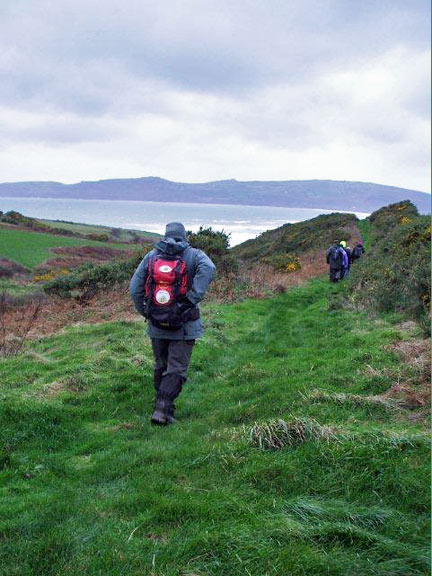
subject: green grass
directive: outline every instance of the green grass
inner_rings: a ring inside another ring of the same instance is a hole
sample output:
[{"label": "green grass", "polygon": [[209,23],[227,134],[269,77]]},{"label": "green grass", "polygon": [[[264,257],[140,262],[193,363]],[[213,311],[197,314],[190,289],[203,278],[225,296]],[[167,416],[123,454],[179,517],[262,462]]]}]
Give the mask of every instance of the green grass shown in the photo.
[{"label": "green grass", "polygon": [[358,226],[361,232],[364,246],[366,250],[369,250],[371,246],[371,240],[372,226],[368,218],[365,219],[361,219],[358,223]]},{"label": "green grass", "polygon": [[[428,574],[428,443],[423,427],[408,420],[404,412],[390,412],[378,404],[314,402],[307,395],[315,390],[360,395],[380,394],[391,385],[393,371],[408,370],[387,346],[394,341],[408,336],[392,324],[346,310],[329,310],[328,301],[347,287],[318,280],[271,300],[247,301],[231,306],[208,305],[205,312],[207,333],[194,352],[189,380],[178,402],[179,425],[158,429],[149,424],[153,398],[151,349],[141,321],[71,328],[66,333],[31,343],[23,356],[0,362],[2,451],[1,455],[0,574],[11,576],[89,575],[220,576],[310,575],[409,576]],[[278,419],[304,421],[314,433],[279,450],[259,449],[250,435],[256,421],[262,425]],[[328,439],[317,432],[328,427],[333,431]]]},{"label": "green grass", "polygon": [[0,258],[6,258],[22,265],[29,269],[33,269],[34,267],[55,256],[50,250],[51,248],[69,246],[88,246],[111,247],[121,249],[131,249],[131,245],[123,244],[101,242],[64,236],[56,236],[44,233],[26,231],[19,229],[15,230],[7,227],[0,226]]}]

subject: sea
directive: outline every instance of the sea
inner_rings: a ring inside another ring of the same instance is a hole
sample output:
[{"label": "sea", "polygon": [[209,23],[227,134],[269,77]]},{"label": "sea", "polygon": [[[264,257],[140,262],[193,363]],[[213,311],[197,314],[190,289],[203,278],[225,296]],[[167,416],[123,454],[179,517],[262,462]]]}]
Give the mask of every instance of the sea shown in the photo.
[{"label": "sea", "polygon": [[[230,245],[233,246],[256,237],[263,232],[276,228],[286,223],[292,223],[309,219],[319,215],[334,212],[335,210],[265,206],[163,202],[108,200],[30,198],[2,197],[0,201],[0,210],[4,212],[14,210],[31,217],[53,220],[60,220],[88,224],[95,224],[160,233],[164,233],[165,223],[173,221],[181,221],[188,230],[197,231],[201,226],[208,227],[230,234]],[[364,218],[369,214],[357,212],[358,218]]]}]

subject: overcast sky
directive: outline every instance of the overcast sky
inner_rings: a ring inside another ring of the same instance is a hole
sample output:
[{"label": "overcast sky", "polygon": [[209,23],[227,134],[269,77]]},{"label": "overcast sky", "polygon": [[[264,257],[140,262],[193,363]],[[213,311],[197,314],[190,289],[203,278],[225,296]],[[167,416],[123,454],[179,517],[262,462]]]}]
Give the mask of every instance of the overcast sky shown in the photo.
[{"label": "overcast sky", "polygon": [[367,181],[411,188],[430,192],[429,91],[430,50],[428,1],[422,0],[0,0],[0,181],[49,180],[68,182],[118,177],[158,176],[176,181],[195,182],[234,178],[244,180],[334,179]]}]

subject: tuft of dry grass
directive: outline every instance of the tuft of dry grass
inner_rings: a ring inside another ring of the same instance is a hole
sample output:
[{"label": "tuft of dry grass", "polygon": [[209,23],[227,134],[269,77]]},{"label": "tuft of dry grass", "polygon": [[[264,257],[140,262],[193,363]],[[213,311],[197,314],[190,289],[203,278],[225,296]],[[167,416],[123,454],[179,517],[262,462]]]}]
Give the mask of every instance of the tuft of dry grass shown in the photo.
[{"label": "tuft of dry grass", "polygon": [[407,374],[404,378],[400,378],[381,396],[386,399],[396,399],[409,408],[415,408],[422,407],[427,409],[430,413],[431,386],[431,344],[430,339],[408,339],[391,344],[388,348],[396,353],[411,370],[411,375]]},{"label": "tuft of dry grass", "polygon": [[317,403],[324,402],[330,402],[337,405],[349,404],[355,406],[378,406],[390,411],[398,411],[404,409],[423,409],[409,417],[414,420],[425,419],[430,413],[430,396],[431,366],[430,355],[431,345],[429,339],[409,339],[390,344],[386,349],[396,352],[403,362],[397,370],[390,370],[386,368],[379,370],[370,365],[365,366],[363,373],[373,377],[386,375],[393,380],[391,387],[381,394],[365,396],[346,393],[333,393],[323,390],[317,389],[302,396],[308,401]]},{"label": "tuft of dry grass", "polygon": [[120,424],[113,426],[109,429],[111,430],[109,431],[116,432],[120,430],[130,430],[136,427],[136,425],[135,423],[127,422],[121,422]]},{"label": "tuft of dry grass", "polygon": [[54,398],[58,396],[59,394],[65,390],[65,386],[64,382],[56,380],[45,386],[44,385],[43,391],[43,395],[49,398]]},{"label": "tuft of dry grass", "polygon": [[408,448],[413,448],[419,445],[430,444],[429,434],[411,434],[395,432],[384,432],[375,430],[355,431],[338,427],[323,426],[313,419],[309,418],[294,418],[288,421],[280,419],[261,423],[255,423],[249,433],[250,439],[254,446],[262,450],[276,451],[286,448],[292,448],[307,442],[335,442],[339,443],[346,442],[353,442],[357,445],[361,445],[392,448],[398,450],[404,450]]},{"label": "tuft of dry grass", "polygon": [[347,404],[358,407],[361,406],[378,406],[391,411],[396,411],[400,409],[403,403],[398,399],[394,398],[386,398],[381,395],[374,395],[364,396],[346,393],[330,393],[324,390],[316,389],[309,393],[302,395],[305,399],[313,403],[322,403],[326,402],[341,406]]},{"label": "tuft of dry grass", "polygon": [[250,438],[253,444],[259,448],[265,450],[279,450],[286,447],[292,447],[310,441],[328,441],[337,439],[333,428],[321,425],[312,419],[302,418],[295,418],[287,422],[281,419],[274,420],[264,423],[255,423],[250,432]]}]

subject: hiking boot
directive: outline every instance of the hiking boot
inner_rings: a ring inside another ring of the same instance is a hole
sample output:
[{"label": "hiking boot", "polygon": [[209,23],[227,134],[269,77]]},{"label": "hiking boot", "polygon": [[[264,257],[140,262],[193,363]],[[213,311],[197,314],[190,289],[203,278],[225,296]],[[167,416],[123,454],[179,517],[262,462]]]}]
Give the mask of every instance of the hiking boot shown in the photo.
[{"label": "hiking boot", "polygon": [[162,400],[158,399],[155,404],[155,408],[151,420],[152,423],[158,425],[165,425],[169,423],[171,408],[172,403],[167,400]]},{"label": "hiking boot", "polygon": [[172,404],[169,409],[169,412],[167,416],[167,424],[174,424],[178,422],[178,421],[174,416],[175,410],[176,408],[174,404]]}]

